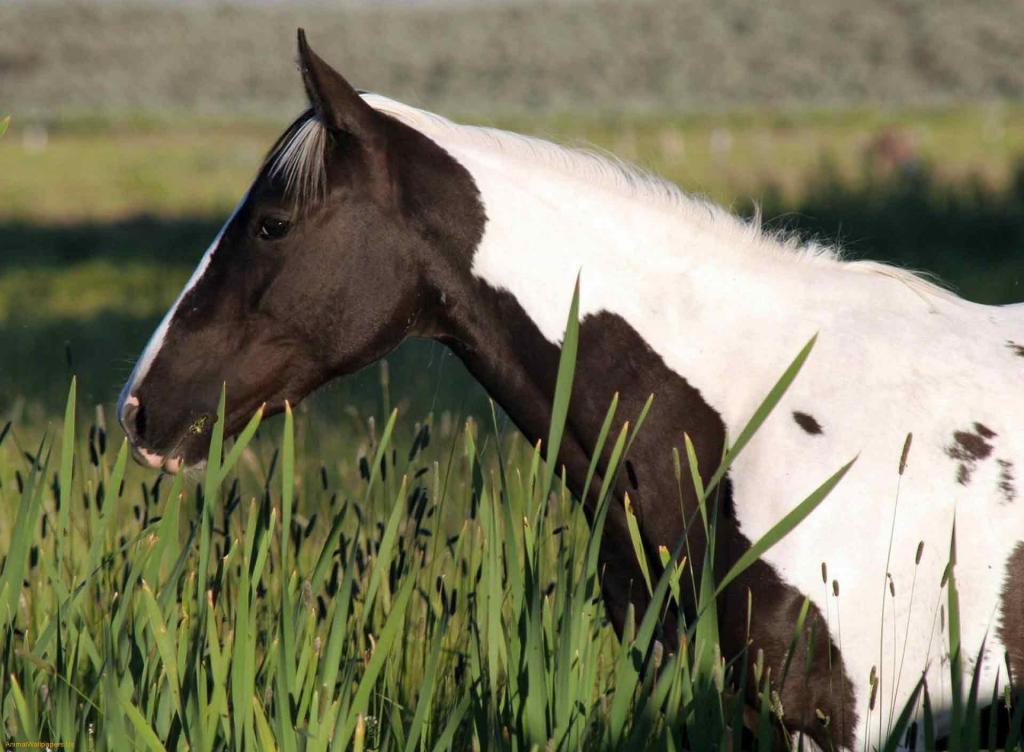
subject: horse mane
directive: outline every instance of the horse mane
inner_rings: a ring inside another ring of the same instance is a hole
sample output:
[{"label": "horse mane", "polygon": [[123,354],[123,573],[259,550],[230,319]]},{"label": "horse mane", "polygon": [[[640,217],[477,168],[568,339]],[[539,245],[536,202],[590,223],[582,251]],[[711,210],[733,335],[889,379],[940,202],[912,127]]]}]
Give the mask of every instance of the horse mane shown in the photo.
[{"label": "horse mane", "polygon": [[[641,200],[670,214],[700,225],[728,244],[813,263],[833,263],[854,271],[871,273],[897,281],[922,297],[936,297],[951,301],[961,301],[956,294],[926,274],[880,262],[865,260],[845,260],[838,245],[808,241],[795,233],[784,230],[768,230],[763,225],[759,208],[748,221],[705,198],[688,193],[674,183],[604,151],[588,148],[572,148],[541,139],[495,128],[459,124],[441,116],[377,94],[363,93],[363,99],[375,109],[429,136],[454,138],[463,145],[495,149],[513,158],[580,179],[591,187],[596,187]],[[311,110],[306,110],[281,136],[268,154],[265,165],[271,176],[282,176],[286,191],[300,203],[316,201],[326,192],[327,129]]]},{"label": "horse mane", "polygon": [[688,193],[672,182],[651,173],[603,150],[567,147],[546,140],[488,127],[457,124],[439,115],[407,105],[377,94],[365,94],[364,99],[375,108],[428,135],[448,135],[457,139],[460,144],[496,149],[508,155],[557,172],[578,177],[582,182],[642,200],[669,213],[700,225],[730,244],[813,263],[841,263],[843,268],[880,275],[901,283],[917,294],[955,301],[961,300],[956,294],[926,274],[876,261],[844,259],[840,246],[810,241],[791,231],[765,229],[758,207],[751,219],[746,220],[705,198]]}]

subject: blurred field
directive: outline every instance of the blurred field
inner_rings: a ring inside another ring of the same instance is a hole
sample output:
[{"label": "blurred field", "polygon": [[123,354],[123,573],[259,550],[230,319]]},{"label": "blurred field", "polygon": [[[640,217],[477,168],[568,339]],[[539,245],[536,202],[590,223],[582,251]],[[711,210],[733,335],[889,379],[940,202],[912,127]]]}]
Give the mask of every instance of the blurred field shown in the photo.
[{"label": "blurred field", "polygon": [[[912,163],[928,166],[939,180],[950,184],[978,180],[991,187],[1005,186],[1024,152],[1024,104],[994,103],[986,105],[914,110],[892,110],[866,107],[836,110],[738,110],[720,114],[600,115],[530,115],[491,117],[450,115],[456,120],[528,133],[569,145],[596,148],[645,167],[726,205],[761,197],[769,191],[790,202],[798,200],[826,166],[835,178],[849,184],[865,177],[865,169]],[[0,219],[63,224],[122,219],[142,213],[164,217],[229,212],[252,177],[266,149],[301,108],[295,106],[274,120],[224,116],[216,118],[174,118],[165,114],[122,120],[70,119],[46,126],[14,123],[7,141],[0,148],[0,171],[7,177],[0,186]],[[901,154],[880,153],[882,139],[888,137]],[[865,163],[875,157],[879,165]]]},{"label": "blurred field", "polygon": [[152,2],[35,0],[0,4],[0,103],[23,115],[47,119],[80,112],[126,114],[157,111],[274,113],[299,106],[302,96],[293,65],[295,27],[305,26],[315,47],[356,85],[435,109],[464,112],[645,112],[725,110],[741,107],[848,107],[866,103],[902,106],[1024,98],[1024,4],[1013,0],[968,3],[957,0],[776,0],[754,4],[743,0],[636,0],[629,2],[434,2],[421,5],[305,3]]}]

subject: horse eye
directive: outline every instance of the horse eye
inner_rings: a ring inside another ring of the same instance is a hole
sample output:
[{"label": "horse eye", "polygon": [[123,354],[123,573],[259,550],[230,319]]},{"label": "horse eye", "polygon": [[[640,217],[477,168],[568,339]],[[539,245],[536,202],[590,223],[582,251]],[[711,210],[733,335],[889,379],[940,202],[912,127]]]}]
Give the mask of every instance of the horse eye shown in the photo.
[{"label": "horse eye", "polygon": [[267,217],[261,220],[257,234],[259,238],[267,240],[273,240],[281,238],[286,235],[290,228],[290,223],[286,220],[275,217]]}]

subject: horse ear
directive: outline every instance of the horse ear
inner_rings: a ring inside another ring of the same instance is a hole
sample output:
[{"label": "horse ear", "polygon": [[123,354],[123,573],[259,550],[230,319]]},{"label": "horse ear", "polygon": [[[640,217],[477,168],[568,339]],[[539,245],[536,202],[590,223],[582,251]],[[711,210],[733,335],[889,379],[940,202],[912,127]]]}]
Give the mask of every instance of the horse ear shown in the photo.
[{"label": "horse ear", "polygon": [[359,138],[371,138],[377,133],[378,115],[342,76],[314,52],[308,44],[304,30],[300,28],[298,32],[298,42],[299,64],[305,88],[314,111],[318,117],[329,129],[348,133]]}]

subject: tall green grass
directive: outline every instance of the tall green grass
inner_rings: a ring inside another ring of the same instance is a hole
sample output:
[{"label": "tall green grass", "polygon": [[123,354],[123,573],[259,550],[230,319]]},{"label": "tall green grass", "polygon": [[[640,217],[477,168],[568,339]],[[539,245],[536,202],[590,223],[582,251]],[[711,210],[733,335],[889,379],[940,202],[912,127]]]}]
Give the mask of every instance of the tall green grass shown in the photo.
[{"label": "tall green grass", "polygon": [[[457,436],[440,446],[430,418],[403,432],[397,411],[361,421],[364,447],[356,478],[310,456],[292,410],[286,410],[277,443],[258,413],[233,443],[225,440],[217,421],[205,470],[128,485],[128,447],[108,446],[101,416],[85,431],[73,380],[59,439],[52,435],[26,450],[8,423],[0,435],[0,540],[5,543],[0,576],[0,703],[4,735],[13,742],[59,741],[80,749],[142,749],[417,750],[507,749],[512,750],[772,748],[778,707],[757,655],[726,660],[719,648],[715,599],[725,585],[812,512],[850,467],[840,468],[752,548],[719,583],[711,575],[711,545],[698,582],[684,549],[659,551],[663,571],[649,571],[632,513],[627,514],[652,603],[645,614],[633,614],[620,641],[610,632],[601,601],[598,550],[617,470],[653,404],[631,417],[611,403],[593,456],[610,447],[592,526],[554,461],[571,399],[577,326],[577,291],[566,331],[548,440],[532,447],[501,432],[494,412],[487,426],[467,421]],[[693,472],[693,444],[675,462],[678,483],[692,483],[709,540],[715,540],[718,482],[796,377],[814,342],[801,351],[725,454],[720,469],[706,481]],[[980,739],[976,680],[954,709],[956,739],[967,747]],[[675,639],[660,633],[659,616],[692,587],[699,594],[695,621],[679,622]],[[947,579],[951,655],[959,657],[955,573],[951,563]],[[927,690],[922,685],[894,725],[894,737],[904,734]],[[757,727],[743,732],[744,695],[760,696]],[[960,688],[961,661],[951,661]],[[585,485],[598,477],[595,459]]]}]

